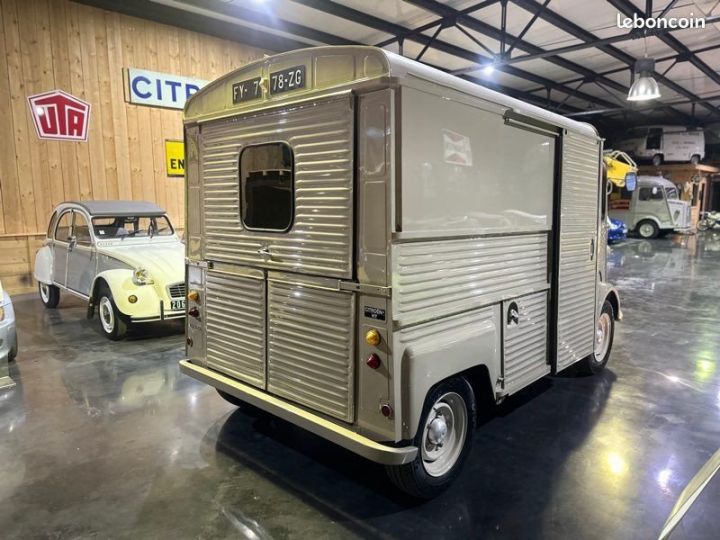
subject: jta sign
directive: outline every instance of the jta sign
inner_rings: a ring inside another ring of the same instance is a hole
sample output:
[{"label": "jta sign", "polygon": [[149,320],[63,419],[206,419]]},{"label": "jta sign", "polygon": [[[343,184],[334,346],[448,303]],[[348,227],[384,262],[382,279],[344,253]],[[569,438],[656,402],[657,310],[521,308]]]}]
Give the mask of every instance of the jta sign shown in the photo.
[{"label": "jta sign", "polygon": [[86,141],[88,130],[90,111],[90,104],[61,90],[55,90],[45,93],[29,96],[28,100],[38,137],[42,139],[49,139]]}]

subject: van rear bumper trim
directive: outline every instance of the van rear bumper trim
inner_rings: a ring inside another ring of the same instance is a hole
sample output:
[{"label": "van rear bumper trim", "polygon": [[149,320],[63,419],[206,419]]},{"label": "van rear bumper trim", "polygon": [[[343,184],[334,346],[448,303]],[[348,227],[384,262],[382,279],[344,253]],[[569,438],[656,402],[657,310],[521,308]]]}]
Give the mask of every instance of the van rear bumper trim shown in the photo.
[{"label": "van rear bumper trim", "polygon": [[393,447],[374,441],[328,420],[243,383],[214,371],[195,364],[190,359],[180,360],[180,371],[185,374],[296,425],[367,459],[385,465],[401,465],[413,461],[417,455],[418,450],[416,446]]}]

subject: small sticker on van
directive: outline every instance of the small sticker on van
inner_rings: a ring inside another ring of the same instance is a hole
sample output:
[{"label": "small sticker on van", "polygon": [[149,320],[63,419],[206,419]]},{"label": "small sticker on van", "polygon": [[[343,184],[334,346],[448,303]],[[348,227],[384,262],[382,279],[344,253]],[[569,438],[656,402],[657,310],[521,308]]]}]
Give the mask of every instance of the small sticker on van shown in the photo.
[{"label": "small sticker on van", "polygon": [[384,309],[368,306],[364,306],[364,317],[369,318],[376,320],[380,320],[384,321],[386,318],[385,311]]}]

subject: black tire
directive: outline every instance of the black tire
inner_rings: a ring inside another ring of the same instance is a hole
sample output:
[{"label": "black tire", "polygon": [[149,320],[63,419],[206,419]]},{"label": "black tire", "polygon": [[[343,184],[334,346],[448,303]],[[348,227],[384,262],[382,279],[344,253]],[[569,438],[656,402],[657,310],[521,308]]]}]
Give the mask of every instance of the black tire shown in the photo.
[{"label": "black tire", "polygon": [[248,405],[243,401],[236,397],[221,390],[217,389],[216,390],[218,393],[224,400],[233,405],[237,407],[242,408]]},{"label": "black tire", "polygon": [[258,416],[264,414],[268,414],[261,409],[236,397],[221,390],[216,388],[216,390],[220,396],[226,401],[231,404],[248,413]]},{"label": "black tire", "polygon": [[[115,303],[111,292],[107,286],[102,286],[99,290],[97,297],[98,315],[100,330],[107,338],[113,341],[118,341],[124,338],[127,332],[128,322],[126,318],[118,309]],[[106,306],[109,310],[108,313],[103,312]]]},{"label": "black tire", "polygon": [[658,166],[662,165],[664,159],[662,154],[655,154],[652,158],[652,165],[657,167]]},{"label": "black tire", "polygon": [[[608,326],[606,331],[607,337],[607,347],[603,355],[599,358],[593,353],[579,362],[579,368],[584,374],[593,375],[597,374],[605,369],[611,353],[614,336],[615,317],[614,310],[611,303],[606,299],[603,305],[600,315],[596,324],[599,325],[602,318],[607,316]],[[594,339],[594,345],[597,343]]]},{"label": "black tire", "polygon": [[12,349],[9,351],[8,356],[8,362],[12,362],[16,359],[18,352],[18,346],[17,339],[16,337],[16,341]]},{"label": "black tire", "polygon": [[39,282],[38,285],[38,291],[42,302],[46,308],[51,309],[56,308],[59,302],[60,298],[60,292],[59,288],[55,286],[50,284],[46,284]]},{"label": "black tire", "polygon": [[[477,420],[477,405],[472,387],[464,377],[454,377],[439,383],[430,390],[426,398],[414,443],[418,450],[418,454],[414,461],[403,465],[386,467],[386,471],[389,478],[400,490],[415,498],[422,499],[430,499],[438,495],[450,485],[458,475],[471,448],[472,438]],[[465,407],[466,415],[465,436],[459,454],[448,471],[441,475],[432,475],[427,472],[422,450],[424,436],[429,417],[436,402],[447,395],[460,396]]]},{"label": "black tire", "polygon": [[693,165],[697,165],[700,163],[701,159],[699,155],[697,154],[693,154],[690,159],[690,163]]},{"label": "black tire", "polygon": [[[659,228],[655,222],[651,220],[643,220],[636,225],[635,230],[640,237],[646,239],[653,239],[657,237],[659,233]],[[646,228],[651,228],[651,232],[645,232]]]}]

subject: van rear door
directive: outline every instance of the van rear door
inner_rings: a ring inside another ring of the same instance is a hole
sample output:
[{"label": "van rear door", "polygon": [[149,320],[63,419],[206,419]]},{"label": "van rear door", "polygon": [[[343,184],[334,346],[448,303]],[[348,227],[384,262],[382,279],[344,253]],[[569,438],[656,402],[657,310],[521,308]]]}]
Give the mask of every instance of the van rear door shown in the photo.
[{"label": "van rear door", "polygon": [[353,278],[354,128],[354,101],[349,91],[330,99],[294,105],[250,116],[222,119],[202,125],[200,134],[202,191],[203,257],[207,264],[204,315],[207,366],[264,390],[341,420],[354,420],[354,357],[356,317],[356,293],[340,289],[340,281]]},{"label": "van rear door", "polygon": [[350,279],[353,271],[353,98],[346,92],[339,98],[289,107],[249,117],[234,117],[205,124],[201,129],[201,172],[203,183],[204,259],[305,274]]}]

